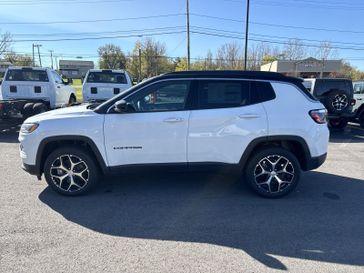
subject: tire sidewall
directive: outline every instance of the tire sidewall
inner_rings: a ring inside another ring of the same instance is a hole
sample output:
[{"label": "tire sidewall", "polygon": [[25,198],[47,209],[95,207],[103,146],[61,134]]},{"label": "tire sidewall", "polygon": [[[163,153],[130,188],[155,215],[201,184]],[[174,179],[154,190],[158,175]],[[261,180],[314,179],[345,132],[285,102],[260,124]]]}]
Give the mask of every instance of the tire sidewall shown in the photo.
[{"label": "tire sidewall", "polygon": [[[274,147],[266,148],[257,151],[249,160],[244,174],[245,180],[252,189],[258,194],[264,197],[271,198],[277,198],[282,197],[288,194],[293,191],[296,187],[300,179],[301,173],[301,168],[299,162],[295,156],[290,152],[282,148]],[[255,168],[259,161],[265,157],[271,155],[278,155],[286,157],[292,164],[294,169],[294,177],[292,183],[286,188],[282,191],[276,193],[272,193],[268,192],[256,184],[254,174]]]},{"label": "tire sidewall", "polygon": [[[82,195],[92,190],[98,181],[99,173],[98,168],[94,161],[93,157],[85,150],[74,146],[65,146],[67,147],[58,148],[48,156],[45,162],[44,169],[44,174],[46,181],[51,188],[57,192],[63,195],[71,196],[75,196]],[[82,159],[87,165],[89,169],[89,180],[86,186],[80,190],[72,192],[68,192],[61,189],[56,185],[54,183],[52,179],[50,173],[50,169],[55,159],[64,154],[71,154],[76,156]]]}]

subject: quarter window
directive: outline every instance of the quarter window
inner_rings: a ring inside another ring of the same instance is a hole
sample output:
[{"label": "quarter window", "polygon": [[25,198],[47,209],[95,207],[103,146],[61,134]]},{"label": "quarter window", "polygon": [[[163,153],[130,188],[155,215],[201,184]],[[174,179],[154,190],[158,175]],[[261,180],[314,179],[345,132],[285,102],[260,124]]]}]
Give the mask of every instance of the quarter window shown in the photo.
[{"label": "quarter window", "polygon": [[143,90],[132,95],[128,98],[125,100],[134,108],[136,112],[146,112],[169,111],[177,111],[184,110],[190,86],[190,81],[171,81],[169,82],[158,83],[151,86],[147,87]]}]

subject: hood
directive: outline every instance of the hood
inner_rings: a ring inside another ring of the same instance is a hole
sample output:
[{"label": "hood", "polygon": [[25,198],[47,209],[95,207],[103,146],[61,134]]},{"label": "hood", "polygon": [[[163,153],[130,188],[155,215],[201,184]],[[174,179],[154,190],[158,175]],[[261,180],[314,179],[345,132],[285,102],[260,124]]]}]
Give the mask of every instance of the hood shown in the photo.
[{"label": "hood", "polygon": [[67,118],[74,118],[82,116],[96,115],[96,113],[92,110],[86,108],[90,105],[88,104],[82,104],[84,105],[67,107],[64,108],[53,110],[43,113],[30,117],[23,122],[26,123],[40,122],[44,120],[56,119]]}]

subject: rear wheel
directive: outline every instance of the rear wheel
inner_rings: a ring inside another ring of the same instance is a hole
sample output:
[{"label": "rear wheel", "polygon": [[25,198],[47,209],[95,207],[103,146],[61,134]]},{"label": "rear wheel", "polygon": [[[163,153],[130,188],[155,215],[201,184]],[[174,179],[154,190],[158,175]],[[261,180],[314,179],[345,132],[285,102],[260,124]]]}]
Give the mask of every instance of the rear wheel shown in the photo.
[{"label": "rear wheel", "polygon": [[44,168],[44,174],[47,182],[50,187],[57,192],[64,195],[73,196],[84,194],[88,192],[97,184],[99,172],[94,160],[90,154],[84,150],[73,146],[68,146],[57,149],[48,156]]},{"label": "rear wheel", "polygon": [[22,111],[21,109],[21,114],[22,114],[24,118],[30,117],[32,115],[33,111],[34,103],[27,103],[25,104],[24,105]]},{"label": "rear wheel", "polygon": [[300,179],[301,169],[297,158],[290,152],[282,148],[277,148],[271,147],[260,150],[251,157],[245,171],[245,177],[250,187],[259,195],[270,198],[277,198],[288,194],[296,187]]},{"label": "rear wheel", "polygon": [[33,110],[33,113],[34,115],[46,112],[48,110],[46,105],[42,103],[35,103],[32,110]]},{"label": "rear wheel", "polygon": [[76,103],[77,100],[76,99],[74,95],[72,94],[70,97],[69,102],[69,106],[71,106]]}]

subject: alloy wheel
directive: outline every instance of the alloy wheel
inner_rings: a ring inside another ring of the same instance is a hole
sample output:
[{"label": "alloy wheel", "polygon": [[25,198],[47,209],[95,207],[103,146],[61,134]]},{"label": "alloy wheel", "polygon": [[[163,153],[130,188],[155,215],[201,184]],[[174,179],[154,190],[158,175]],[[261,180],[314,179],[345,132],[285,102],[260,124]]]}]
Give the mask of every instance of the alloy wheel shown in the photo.
[{"label": "alloy wheel", "polygon": [[89,168],[86,162],[79,157],[71,154],[65,154],[56,158],[53,162],[50,169],[50,175],[53,182],[57,187],[64,191],[69,192],[73,192],[78,191],[84,188],[88,183],[90,176],[89,172]]},{"label": "alloy wheel", "polygon": [[339,94],[335,96],[332,102],[332,105],[335,110],[340,111],[344,109],[348,106],[348,99],[346,95],[344,94]]},{"label": "alloy wheel", "polygon": [[282,191],[291,185],[294,179],[295,174],[293,164],[286,157],[279,155],[269,155],[260,160],[255,167],[254,172],[254,179],[256,184],[261,188],[270,193],[277,193]]}]

